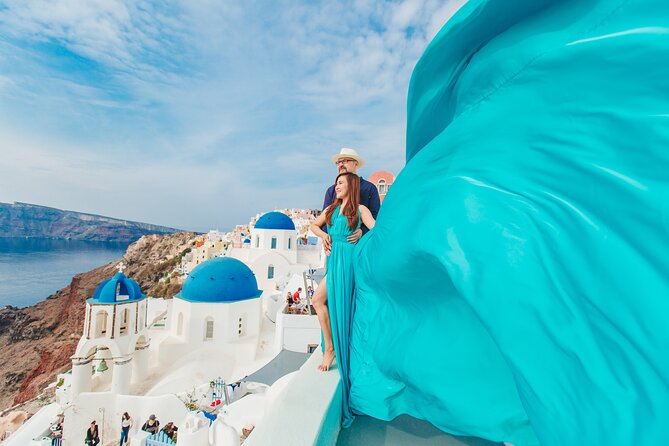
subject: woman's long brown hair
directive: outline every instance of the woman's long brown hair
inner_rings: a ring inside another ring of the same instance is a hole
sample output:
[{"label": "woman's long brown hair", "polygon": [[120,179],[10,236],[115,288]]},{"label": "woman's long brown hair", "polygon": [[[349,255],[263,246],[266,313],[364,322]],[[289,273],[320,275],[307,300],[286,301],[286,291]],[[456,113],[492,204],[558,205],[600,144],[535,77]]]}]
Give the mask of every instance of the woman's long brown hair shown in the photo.
[{"label": "woman's long brown hair", "polygon": [[[341,213],[347,217],[349,230],[353,230],[357,227],[358,221],[358,212],[360,201],[360,179],[358,175],[350,172],[345,172],[338,175],[335,180],[335,185],[340,177],[345,177],[348,187],[347,195],[346,196],[347,202],[346,206],[342,209]],[[332,226],[332,216],[337,206],[342,204],[343,200],[335,197],[335,199],[331,205],[325,210],[325,218],[328,226]]]}]

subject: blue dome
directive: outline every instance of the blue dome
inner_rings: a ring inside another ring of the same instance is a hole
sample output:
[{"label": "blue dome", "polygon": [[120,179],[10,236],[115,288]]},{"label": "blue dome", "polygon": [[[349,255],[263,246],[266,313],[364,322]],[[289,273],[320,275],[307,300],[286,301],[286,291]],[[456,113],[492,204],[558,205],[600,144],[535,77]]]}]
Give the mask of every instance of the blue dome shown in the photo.
[{"label": "blue dome", "polygon": [[295,226],[291,218],[284,214],[280,212],[268,212],[260,217],[255,225],[255,229],[287,230],[295,230]]},{"label": "blue dome", "polygon": [[[93,297],[87,301],[91,304],[117,304],[140,300],[146,297],[142,292],[137,282],[125,276],[123,273],[119,272],[110,279],[103,281],[96,289]],[[118,298],[122,296],[129,296],[121,299]]]},{"label": "blue dome", "polygon": [[185,281],[181,292],[177,297],[192,302],[199,302],[212,303],[240,301],[259,297],[262,293],[258,288],[256,279],[251,269],[242,262],[236,259],[228,257],[221,257],[208,260],[194,268]]}]

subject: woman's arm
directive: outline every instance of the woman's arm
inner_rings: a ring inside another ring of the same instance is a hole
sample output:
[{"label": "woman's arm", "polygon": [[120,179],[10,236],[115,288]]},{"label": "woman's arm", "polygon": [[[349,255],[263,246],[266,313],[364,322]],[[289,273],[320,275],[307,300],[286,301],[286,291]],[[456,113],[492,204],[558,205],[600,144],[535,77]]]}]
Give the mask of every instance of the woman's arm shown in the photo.
[{"label": "woman's arm", "polygon": [[322,212],[310,226],[310,230],[317,236],[321,238],[323,242],[323,246],[327,255],[329,255],[331,250],[331,239],[329,235],[324,231],[320,228],[326,223],[325,218],[325,212]]},{"label": "woman's arm", "polygon": [[362,205],[359,206],[360,210],[360,213],[362,222],[367,228],[371,230],[374,226],[375,224],[375,220],[371,212],[366,206]]}]

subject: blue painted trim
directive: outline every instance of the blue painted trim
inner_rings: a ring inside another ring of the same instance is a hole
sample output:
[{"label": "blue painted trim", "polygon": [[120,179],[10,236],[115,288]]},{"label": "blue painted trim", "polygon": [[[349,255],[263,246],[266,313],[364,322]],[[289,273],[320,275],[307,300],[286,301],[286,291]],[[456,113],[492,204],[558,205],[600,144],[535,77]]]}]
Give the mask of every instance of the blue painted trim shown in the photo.
[{"label": "blue painted trim", "polygon": [[210,304],[216,304],[221,303],[226,304],[245,301],[258,298],[262,295],[263,291],[259,289],[257,294],[247,298],[232,300],[224,300],[210,301],[194,300],[188,299],[183,297],[181,292],[174,296],[174,298],[177,298],[187,302],[193,303]]},{"label": "blue painted trim", "polygon": [[131,303],[138,302],[145,300],[147,297],[147,295],[142,295],[142,297],[138,299],[129,299],[120,301],[110,302],[105,301],[101,301],[92,297],[87,299],[86,302],[92,305],[115,305]]}]

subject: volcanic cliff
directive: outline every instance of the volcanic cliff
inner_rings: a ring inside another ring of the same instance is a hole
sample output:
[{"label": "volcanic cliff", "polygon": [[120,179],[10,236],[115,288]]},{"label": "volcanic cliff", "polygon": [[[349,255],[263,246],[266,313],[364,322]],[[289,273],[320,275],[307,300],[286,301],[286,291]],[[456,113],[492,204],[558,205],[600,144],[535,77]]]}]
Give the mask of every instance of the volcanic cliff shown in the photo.
[{"label": "volcanic cliff", "polygon": [[135,240],[144,235],[153,234],[166,234],[178,232],[180,230],[167,227],[78,212],[65,210],[25,203],[16,202],[12,204],[0,203],[0,237],[45,238],[65,239],[95,241],[106,241],[129,242]]},{"label": "volcanic cliff", "polygon": [[21,309],[9,306],[0,310],[0,411],[33,398],[60,373],[70,369],[70,357],[74,352],[83,327],[85,300],[91,297],[97,285],[117,272],[116,267],[121,260],[126,266],[124,273],[138,282],[144,293],[157,297],[171,297],[180,291],[181,285],[179,280],[166,280],[159,284],[160,279],[169,275],[185,253],[193,244],[197,234],[188,231],[166,235],[145,235],[129,246],[123,258],[85,273],[76,274],[69,285],[36,305]]}]

